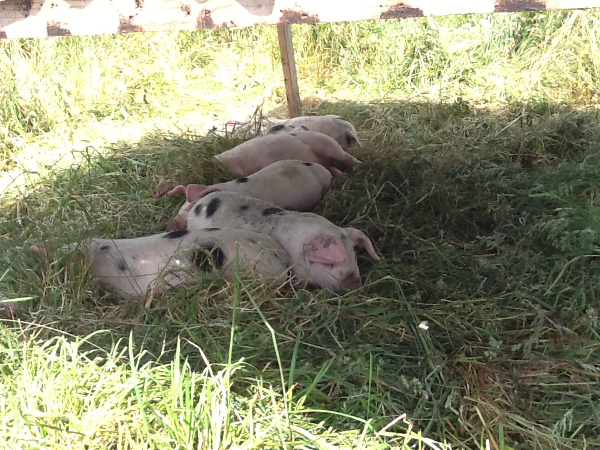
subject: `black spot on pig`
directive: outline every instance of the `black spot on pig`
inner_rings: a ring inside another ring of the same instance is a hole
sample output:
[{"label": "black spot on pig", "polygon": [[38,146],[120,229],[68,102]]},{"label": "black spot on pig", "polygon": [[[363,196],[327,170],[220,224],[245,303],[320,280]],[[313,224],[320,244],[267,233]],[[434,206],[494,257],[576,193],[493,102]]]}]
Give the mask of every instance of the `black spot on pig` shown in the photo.
[{"label": "black spot on pig", "polygon": [[186,235],[189,231],[185,229],[183,230],[177,230],[166,233],[161,237],[164,239],[176,239]]},{"label": "black spot on pig", "polygon": [[280,125],[276,125],[272,127],[271,128],[271,132],[275,132],[281,130],[286,126],[282,124],[278,124]]},{"label": "black spot on pig", "polygon": [[209,218],[216,212],[219,207],[221,203],[221,199],[217,198],[213,198],[208,204],[206,210],[206,217]]},{"label": "black spot on pig", "polygon": [[106,252],[110,249],[110,245],[106,244],[104,246],[103,244],[100,248],[101,251]]},{"label": "black spot on pig", "polygon": [[235,180],[235,181],[239,183],[246,183],[248,181],[248,177],[242,177]]},{"label": "black spot on pig", "polygon": [[297,134],[295,133],[289,133],[293,136],[297,136]]},{"label": "black spot on pig", "polygon": [[307,166],[311,166],[314,164],[309,162],[304,162],[304,165]]},{"label": "black spot on pig", "polygon": [[201,213],[204,206],[202,203],[198,203],[194,208],[194,213],[196,216],[200,216]]},{"label": "black spot on pig", "polygon": [[245,211],[249,209],[249,205],[241,205],[239,209],[241,210],[239,211]]},{"label": "black spot on pig", "polygon": [[117,263],[116,266],[117,270],[122,273],[127,271],[128,269],[127,263],[126,263],[124,259],[120,259]]},{"label": "black spot on pig", "polygon": [[210,271],[213,266],[213,260],[215,268],[222,268],[226,261],[226,257],[222,249],[213,243],[201,243],[200,248],[193,251],[191,256],[191,260],[194,265],[200,269],[206,271]]},{"label": "black spot on pig", "polygon": [[284,212],[285,211],[281,208],[277,207],[270,207],[268,208],[267,208],[262,211],[262,215],[265,216],[279,214],[283,214]]},{"label": "black spot on pig", "polygon": [[208,227],[206,228],[205,229],[205,230],[210,231],[217,231],[221,229],[217,227]]}]

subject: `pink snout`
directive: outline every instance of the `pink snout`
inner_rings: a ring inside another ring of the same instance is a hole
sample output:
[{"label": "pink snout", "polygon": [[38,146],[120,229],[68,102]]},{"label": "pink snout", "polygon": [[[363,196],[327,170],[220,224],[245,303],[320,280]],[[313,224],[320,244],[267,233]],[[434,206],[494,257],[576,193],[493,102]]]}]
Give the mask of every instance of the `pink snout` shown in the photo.
[{"label": "pink snout", "polygon": [[341,287],[347,289],[355,290],[362,286],[362,282],[360,276],[357,274],[351,273],[347,275],[341,280]]}]

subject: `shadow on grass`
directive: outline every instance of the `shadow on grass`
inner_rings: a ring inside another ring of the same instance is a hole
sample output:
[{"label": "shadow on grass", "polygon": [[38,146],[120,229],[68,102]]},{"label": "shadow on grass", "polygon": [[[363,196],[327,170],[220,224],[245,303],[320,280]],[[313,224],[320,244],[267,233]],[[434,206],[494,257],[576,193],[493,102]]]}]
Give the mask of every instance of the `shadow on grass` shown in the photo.
[{"label": "shadow on grass", "polygon": [[[47,239],[62,243],[93,236],[130,237],[160,232],[179,207],[180,198],[152,199],[149,191],[160,183],[213,183],[227,180],[227,175],[210,157],[257,133],[255,129],[238,130],[234,137],[152,135],[134,148],[115,147],[107,156],[89,149],[81,165],[63,170],[2,201],[1,261],[5,267],[0,292],[33,297],[31,317],[79,337],[104,328],[112,332],[98,335],[91,344],[105,348],[131,332],[136,348],[149,351],[146,357],[173,357],[178,337],[189,340],[180,354],[201,371],[205,364],[196,346],[200,346],[212,363],[227,363],[233,333],[232,359],[246,358],[269,384],[281,384],[280,370],[297,399],[305,397],[305,405],[373,420],[379,427],[405,412],[426,433],[472,441],[483,434],[503,432],[508,442],[526,444],[563,445],[600,434],[599,393],[590,388],[600,361],[598,349],[600,213],[597,203],[599,157],[596,149],[600,131],[596,112],[571,110],[563,105],[536,104],[494,112],[461,102],[450,104],[336,104],[309,100],[304,111],[340,114],[355,123],[365,146],[354,151],[365,163],[336,181],[316,211],[337,224],[363,229],[384,259],[376,267],[362,252],[358,262],[366,282],[361,290],[340,295],[326,291],[294,291],[288,286],[268,287],[249,280],[239,285],[218,281],[180,288],[155,297],[149,309],[139,305],[119,305],[90,278],[81,259],[60,258],[52,269],[43,269],[23,248]],[[560,428],[566,417],[573,422],[572,428]]]}]

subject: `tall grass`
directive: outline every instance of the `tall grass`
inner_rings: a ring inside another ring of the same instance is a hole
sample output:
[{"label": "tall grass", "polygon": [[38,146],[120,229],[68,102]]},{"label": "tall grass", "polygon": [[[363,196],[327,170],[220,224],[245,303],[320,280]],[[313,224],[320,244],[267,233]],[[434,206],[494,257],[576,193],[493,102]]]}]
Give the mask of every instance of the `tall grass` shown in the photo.
[{"label": "tall grass", "polygon": [[355,124],[365,145],[353,152],[366,163],[336,181],[316,211],[338,224],[365,230],[384,259],[377,265],[359,254],[365,286],[347,294],[265,285],[247,279],[205,281],[146,298],[141,304],[121,304],[90,276],[84,257],[57,253],[51,265],[41,266],[26,248],[49,239],[48,249],[91,236],[130,237],[159,232],[178,208],[178,199],[151,199],[148,192],[159,183],[216,183],[228,177],[210,157],[256,134],[252,127],[224,134],[222,124],[256,114],[284,116],[284,92],[274,28],[0,41],[0,116],[0,291],[5,295],[0,312],[8,316],[0,325],[0,440],[5,448],[530,448],[596,448],[600,446],[599,253],[597,76],[600,61],[597,43],[599,11],[484,15],[294,26],[294,42],[305,112],[343,114]]}]

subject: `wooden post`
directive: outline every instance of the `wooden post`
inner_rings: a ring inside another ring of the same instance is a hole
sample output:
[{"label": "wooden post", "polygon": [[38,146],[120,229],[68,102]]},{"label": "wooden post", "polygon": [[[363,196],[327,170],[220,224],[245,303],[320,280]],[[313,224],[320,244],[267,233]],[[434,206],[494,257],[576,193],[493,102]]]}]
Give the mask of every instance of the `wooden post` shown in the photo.
[{"label": "wooden post", "polygon": [[288,114],[290,118],[297,117],[302,115],[302,109],[298,85],[293,45],[292,39],[291,26],[288,22],[280,22],[277,26],[280,50],[282,62],[288,110]]}]

